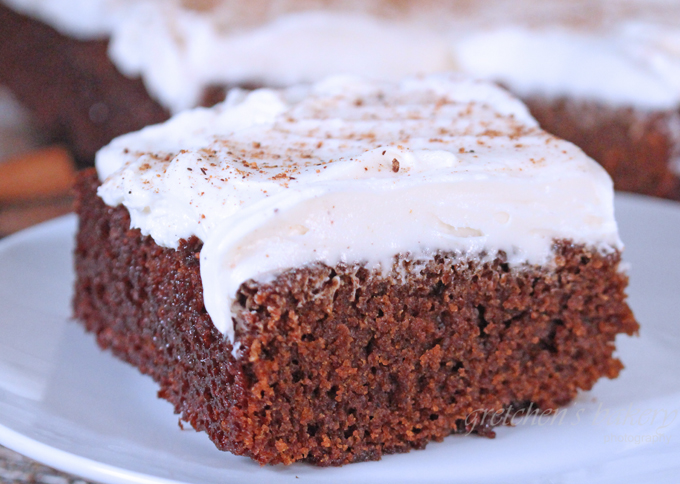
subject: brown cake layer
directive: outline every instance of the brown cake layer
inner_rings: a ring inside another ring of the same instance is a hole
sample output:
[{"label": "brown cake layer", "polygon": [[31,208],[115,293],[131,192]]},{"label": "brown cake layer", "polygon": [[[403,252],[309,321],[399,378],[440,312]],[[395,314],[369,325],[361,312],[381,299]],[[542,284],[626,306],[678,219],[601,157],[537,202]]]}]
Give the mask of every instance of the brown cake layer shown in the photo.
[{"label": "brown cake layer", "polygon": [[642,111],[631,108],[615,108],[597,103],[566,98],[552,99],[541,97],[531,97],[522,99],[543,129],[578,146],[588,155],[600,163],[612,177],[617,190],[627,191],[680,200],[680,176],[672,171],[671,162],[680,158],[680,111]]},{"label": "brown cake layer", "polygon": [[68,146],[81,166],[92,166],[95,152],[115,137],[168,119],[169,113],[149,97],[141,80],[127,78],[118,71],[107,55],[107,41],[82,41],[61,34],[48,25],[15,12],[0,2],[0,83],[10,88],[19,101],[30,110],[51,141],[62,143]]},{"label": "brown cake layer", "polygon": [[99,183],[91,169],[82,175],[77,188],[80,223],[75,256],[77,277],[74,305],[76,317],[97,336],[98,343],[154,378],[160,386],[159,395],[173,403],[177,412],[198,431],[206,431],[217,447],[267,464],[305,460],[322,466],[378,459],[385,453],[404,452],[455,433],[475,432],[493,436],[488,419],[479,418],[482,413],[532,405],[551,410],[572,401],[579,389],[588,390],[601,377],[615,378],[623,366],[612,354],[617,333],[633,334],[639,328],[625,302],[626,276],[618,271],[619,253],[606,255],[563,241],[555,244],[555,268],[532,267],[510,268],[501,253],[491,262],[468,261],[447,252],[421,265],[396,258],[404,279],[383,276],[360,265],[313,266],[288,270],[270,283],[247,282],[241,286],[234,308],[238,351],[213,325],[204,308],[198,256],[202,243],[193,236],[176,250],[159,247],[152,239],[131,228],[127,209],[107,207],[94,193]]}]

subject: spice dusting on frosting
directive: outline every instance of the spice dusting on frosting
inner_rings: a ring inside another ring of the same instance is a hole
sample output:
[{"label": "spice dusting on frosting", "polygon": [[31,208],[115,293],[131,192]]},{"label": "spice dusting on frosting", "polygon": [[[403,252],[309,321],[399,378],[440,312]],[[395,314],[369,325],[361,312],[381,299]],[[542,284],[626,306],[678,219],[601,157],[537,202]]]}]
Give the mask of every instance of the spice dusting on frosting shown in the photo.
[{"label": "spice dusting on frosting", "polygon": [[195,235],[204,242],[201,264],[206,306],[219,330],[232,334],[229,300],[244,281],[271,277],[281,270],[313,263],[363,262],[388,269],[395,254],[408,253],[417,258],[430,257],[438,250],[454,250],[469,257],[505,251],[509,264],[543,264],[550,258],[553,239],[566,238],[605,249],[620,246],[613,214],[611,181],[603,170],[574,146],[542,132],[520,102],[494,85],[449,75],[409,78],[399,83],[368,81],[350,77],[333,78],[318,84],[280,90],[232,91],[226,102],[212,109],[198,109],[175,116],[169,122],[118,138],[98,154],[96,162],[102,185],[98,192],[108,205],[126,205],[133,225],[162,245],[175,248],[180,239]]}]

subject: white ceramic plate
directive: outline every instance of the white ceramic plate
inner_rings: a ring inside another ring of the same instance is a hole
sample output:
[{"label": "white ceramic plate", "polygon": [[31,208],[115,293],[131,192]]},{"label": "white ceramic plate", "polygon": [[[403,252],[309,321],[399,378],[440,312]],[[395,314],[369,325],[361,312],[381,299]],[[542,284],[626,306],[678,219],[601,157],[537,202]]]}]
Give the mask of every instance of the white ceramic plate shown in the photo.
[{"label": "white ceramic plate", "polygon": [[676,482],[680,471],[680,311],[680,204],[620,194],[616,204],[622,237],[627,244],[625,259],[632,264],[630,302],[642,326],[639,339],[623,337],[618,340],[619,355],[627,366],[617,380],[600,382],[555,418],[520,420],[515,428],[498,428],[496,439],[453,436],[440,443],[431,443],[426,450],[384,457],[382,461],[322,469],[303,464],[261,467],[247,458],[217,451],[204,434],[180,429],[170,404],[156,398],[156,384],[129,366],[100,351],[91,336],[69,319],[72,280],[71,255],[75,218],[69,215],[0,241],[0,443],[48,465],[101,482],[182,483],[374,482],[616,482],[642,480],[649,482]]}]

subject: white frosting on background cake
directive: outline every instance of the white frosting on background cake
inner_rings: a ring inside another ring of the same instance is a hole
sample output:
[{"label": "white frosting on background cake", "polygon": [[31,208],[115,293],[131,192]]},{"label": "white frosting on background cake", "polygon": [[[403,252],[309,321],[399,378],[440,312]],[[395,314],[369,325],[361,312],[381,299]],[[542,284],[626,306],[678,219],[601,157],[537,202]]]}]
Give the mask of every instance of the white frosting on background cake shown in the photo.
[{"label": "white frosting on background cake", "polygon": [[3,0],[17,9],[47,21],[63,31],[79,37],[110,36],[110,56],[123,74],[142,77],[151,95],[175,113],[197,105],[206,86],[252,82],[270,86],[317,81],[333,74],[351,74],[386,79],[458,69],[472,75],[503,81],[519,93],[575,96],[621,106],[632,106],[644,109],[669,109],[680,104],[680,3],[669,0],[541,1],[535,0],[466,2],[462,0],[403,2],[384,0],[287,1],[173,0]]},{"label": "white frosting on background cake", "polygon": [[567,96],[575,99],[594,100],[616,106],[629,105],[644,109],[670,109],[680,104],[680,28],[674,29],[635,23],[628,23],[606,33],[576,32],[560,28],[530,30],[512,27],[483,31],[467,36],[454,45],[460,70],[477,77],[500,81],[520,96],[543,95],[550,97]]},{"label": "white frosting on background cake", "polygon": [[[139,9],[140,14],[130,18],[124,29],[118,31],[110,46],[110,55],[122,72],[132,76],[141,75],[152,94],[175,112],[198,104],[205,86],[254,82],[269,86],[284,86],[302,82],[317,81],[333,74],[359,74],[382,79],[399,78],[416,73],[429,73],[454,69],[450,35],[433,33],[427,27],[403,22],[393,22],[355,13],[304,12],[283,16],[263,26],[226,35],[216,29],[210,19],[198,14],[177,16],[174,23],[167,19],[175,12],[160,12],[155,8]],[[172,41],[173,37],[182,38],[182,50]],[[149,36],[166,40],[162,42],[149,42]]]},{"label": "white frosting on background cake", "polygon": [[200,261],[206,308],[218,329],[233,338],[231,302],[241,284],[249,279],[268,280],[284,270],[314,263],[365,262],[369,268],[390,269],[395,254],[408,253],[414,259],[426,259],[439,250],[456,251],[469,258],[504,250],[510,264],[545,264],[551,261],[553,240],[564,238],[606,250],[621,247],[614,218],[612,182],[603,169],[574,146],[542,132],[520,102],[493,85],[447,74],[392,82],[369,82],[350,77],[333,78],[309,87],[299,86],[284,90],[233,91],[226,102],[212,109],[199,108],[176,116],[168,122],[117,138],[97,154],[96,165],[103,183],[98,193],[111,207],[122,203],[130,213],[132,225],[164,247],[177,247],[179,240],[196,234],[204,243]]},{"label": "white frosting on background cake", "polygon": [[14,9],[39,19],[65,34],[82,39],[103,38],[113,34],[121,12],[133,5],[136,0],[1,0]]}]

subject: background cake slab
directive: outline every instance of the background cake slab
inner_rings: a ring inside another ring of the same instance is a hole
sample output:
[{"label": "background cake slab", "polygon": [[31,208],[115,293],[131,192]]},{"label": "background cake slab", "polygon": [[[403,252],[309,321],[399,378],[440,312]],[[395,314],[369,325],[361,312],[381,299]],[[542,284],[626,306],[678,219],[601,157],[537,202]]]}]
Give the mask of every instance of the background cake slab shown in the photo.
[{"label": "background cake slab", "polygon": [[2,0],[0,40],[0,77],[34,113],[53,138],[68,142],[82,166],[91,164],[94,152],[115,136],[167,118],[168,114],[199,104],[212,104],[223,97],[225,86],[279,85],[312,80],[340,71],[394,78],[415,72],[460,70],[502,82],[528,102],[533,113],[546,129],[576,143],[608,169],[619,189],[680,199],[677,159],[680,134],[679,28],[680,5],[669,0],[534,1],[460,0],[415,2],[390,0],[276,1],[237,2],[228,0],[160,1],[96,0],[74,14],[76,2],[69,0]]}]

